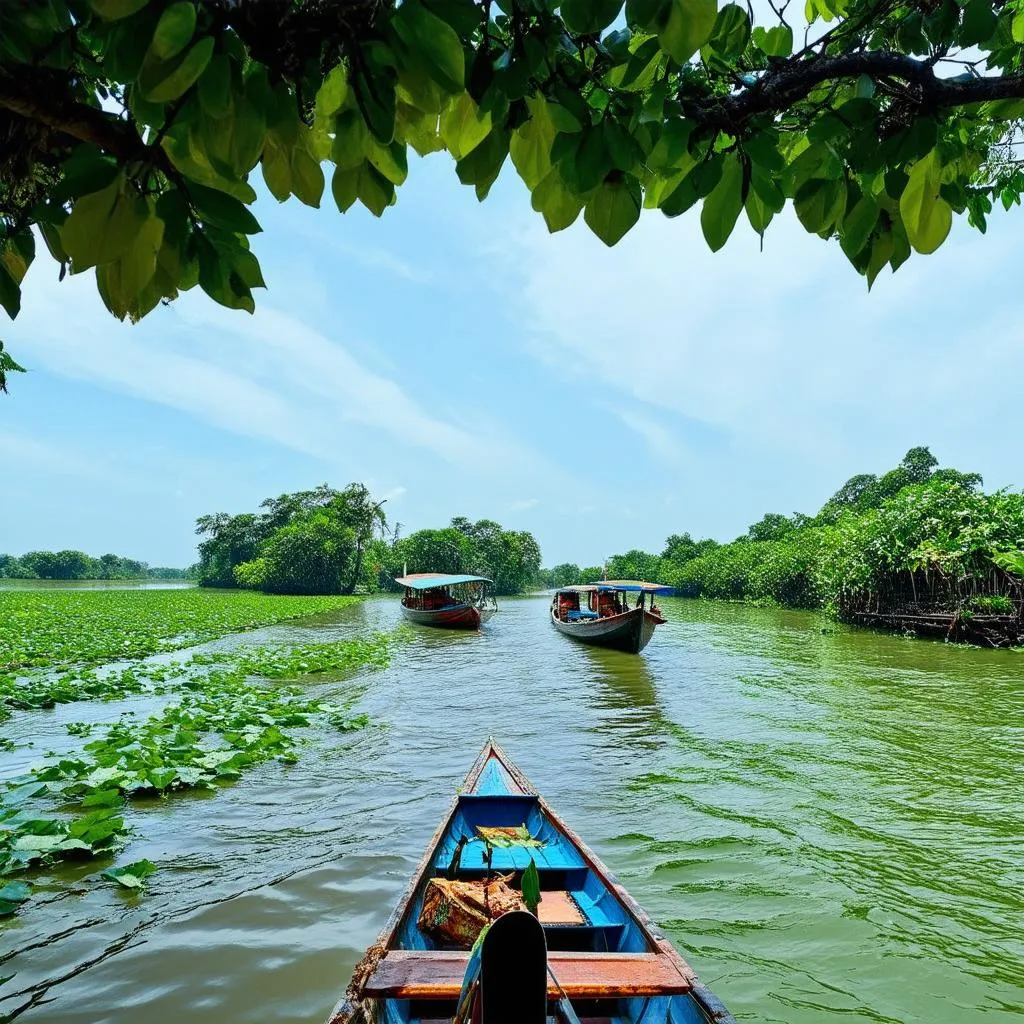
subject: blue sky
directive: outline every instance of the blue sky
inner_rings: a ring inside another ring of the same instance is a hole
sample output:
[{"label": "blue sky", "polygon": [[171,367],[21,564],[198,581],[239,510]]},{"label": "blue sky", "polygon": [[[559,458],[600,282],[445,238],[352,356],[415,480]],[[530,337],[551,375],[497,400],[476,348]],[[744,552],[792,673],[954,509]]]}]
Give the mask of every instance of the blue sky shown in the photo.
[{"label": "blue sky", "polygon": [[669,221],[651,210],[617,248],[608,250],[580,222],[551,237],[509,168],[484,204],[457,182],[450,159],[442,154],[414,163],[398,202],[379,222],[359,206],[340,216],[327,195],[320,211],[262,196],[255,210],[265,230],[253,240],[268,284],[254,317],[218,308],[197,289],[132,328],[103,311],[91,272],[57,285],[56,265],[41,257],[27,276],[22,316],[1,330],[11,352],[30,369],[0,403],[0,551],[69,547],[126,554],[157,564],[183,565],[195,560],[193,522],[203,512],[254,510],[263,497],[327,482],[365,481],[407,532],[465,515],[535,532],[546,562],[594,563],[631,546],[659,550],[670,532],[732,538],[767,511],[814,511],[849,475],[888,469],[914,444],[928,444],[943,464],[981,472],[989,488],[1024,485],[1023,424],[1016,290],[1019,211],[995,215],[987,237],[959,224],[944,248],[878,280],[871,295],[835,245],[807,235],[789,214],[769,228],[763,251],[744,221],[721,253],[708,252],[695,215]]}]

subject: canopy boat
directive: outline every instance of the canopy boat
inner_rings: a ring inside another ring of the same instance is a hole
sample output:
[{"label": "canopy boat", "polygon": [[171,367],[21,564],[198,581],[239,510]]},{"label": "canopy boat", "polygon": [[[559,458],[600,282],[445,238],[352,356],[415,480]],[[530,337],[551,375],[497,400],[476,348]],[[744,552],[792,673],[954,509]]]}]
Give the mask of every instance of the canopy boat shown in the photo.
[{"label": "canopy boat", "polygon": [[[734,1019],[599,860],[560,819],[495,742],[488,740],[430,843],[416,873],[377,940],[357,966],[344,1000],[337,1005],[326,1024],[441,1024],[447,1022],[506,1020],[508,1016],[488,1011],[488,946],[504,919],[522,916],[528,891],[535,896],[548,977],[541,981],[539,1013],[520,1015],[515,1024],[708,1024],[735,1024]],[[529,984],[538,950],[526,940],[508,949],[508,933],[492,952],[491,1009],[502,1002],[501,994]],[[475,942],[483,950],[483,975],[478,974],[480,948],[470,951]],[[504,974],[505,986],[495,985],[495,974]]]},{"label": "canopy boat", "polygon": [[400,576],[394,581],[406,589],[401,605],[405,619],[418,624],[442,628],[474,630],[489,620],[497,609],[496,601],[487,591],[487,585],[493,582],[481,576],[419,573]]},{"label": "canopy boat", "polygon": [[[629,580],[625,581],[603,581],[599,583],[562,588],[555,593],[550,610],[552,623],[558,631],[582,642],[636,654],[643,650],[652,637],[655,627],[666,622],[655,602],[656,595],[672,595],[673,588],[658,584]],[[630,608],[629,603],[631,594],[637,594],[635,606]]]}]

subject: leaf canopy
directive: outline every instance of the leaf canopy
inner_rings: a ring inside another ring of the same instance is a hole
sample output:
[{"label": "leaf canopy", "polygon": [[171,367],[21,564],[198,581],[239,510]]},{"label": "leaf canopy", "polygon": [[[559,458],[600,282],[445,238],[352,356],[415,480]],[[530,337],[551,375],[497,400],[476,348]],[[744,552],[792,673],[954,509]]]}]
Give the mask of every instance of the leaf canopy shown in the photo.
[{"label": "leaf canopy", "polygon": [[[509,161],[552,232],[582,220],[608,245],[617,244],[647,208],[675,217],[696,208],[710,248],[723,247],[742,213],[761,236],[788,202],[807,231],[838,242],[854,268],[868,280],[942,244],[957,214],[984,232],[992,207],[1019,205],[1024,179],[1018,156],[1024,108],[1024,14],[1001,0],[807,0],[801,21],[788,7],[770,12],[712,0],[353,0],[341,6],[304,0],[282,4],[179,0],[27,0],[0,6],[0,305],[12,319],[21,309],[21,285],[41,239],[64,274],[95,270],[99,294],[115,317],[135,321],[196,285],[227,308],[252,310],[263,278],[249,240],[260,228],[251,211],[256,170],[273,197],[319,207],[327,183],[341,213],[358,203],[379,217],[393,204],[409,172],[409,149],[422,156],[447,149],[460,180],[483,199]],[[0,391],[17,364],[1,356]]]}]

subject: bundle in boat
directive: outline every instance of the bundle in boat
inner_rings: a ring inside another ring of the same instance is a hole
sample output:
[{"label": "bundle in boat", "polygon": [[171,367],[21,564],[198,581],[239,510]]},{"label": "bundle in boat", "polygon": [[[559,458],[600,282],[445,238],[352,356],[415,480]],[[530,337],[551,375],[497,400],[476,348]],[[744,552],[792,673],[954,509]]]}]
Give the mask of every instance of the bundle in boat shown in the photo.
[{"label": "bundle in boat", "polygon": [[418,927],[442,943],[464,949],[470,949],[486,924],[511,911],[525,910],[526,906],[520,893],[508,885],[514,874],[494,877],[489,881],[458,881],[437,877],[430,879],[426,888],[422,910],[418,920]]}]

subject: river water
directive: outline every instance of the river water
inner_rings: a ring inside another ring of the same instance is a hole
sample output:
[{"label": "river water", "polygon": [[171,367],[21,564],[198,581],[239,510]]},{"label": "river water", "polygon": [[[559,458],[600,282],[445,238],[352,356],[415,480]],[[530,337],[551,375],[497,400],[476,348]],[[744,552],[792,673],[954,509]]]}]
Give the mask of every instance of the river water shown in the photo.
[{"label": "river water", "polygon": [[[544,598],[508,600],[481,635],[416,630],[388,668],[324,690],[356,688],[373,727],[341,738],[311,731],[298,765],[264,765],[225,790],[139,805],[129,813],[136,832],[121,861],[147,857],[160,867],[141,897],[97,885],[37,891],[31,903],[0,932],[1,1014],[32,1022],[320,1024],[348,981],[351,969],[383,923],[462,777],[488,734],[493,734],[573,827],[592,845],[739,1019],[766,1022],[1021,1022],[1024,1010],[1024,655],[961,648],[845,629],[811,614],[665,600],[669,619],[640,658],[582,647],[549,628]],[[397,601],[377,598],[331,616],[220,641],[323,640],[397,624]],[[34,740],[35,755],[68,743],[63,722],[110,718],[122,705],[78,705],[16,716],[6,734]],[[3,758],[9,769],[27,756],[21,751]]]}]

